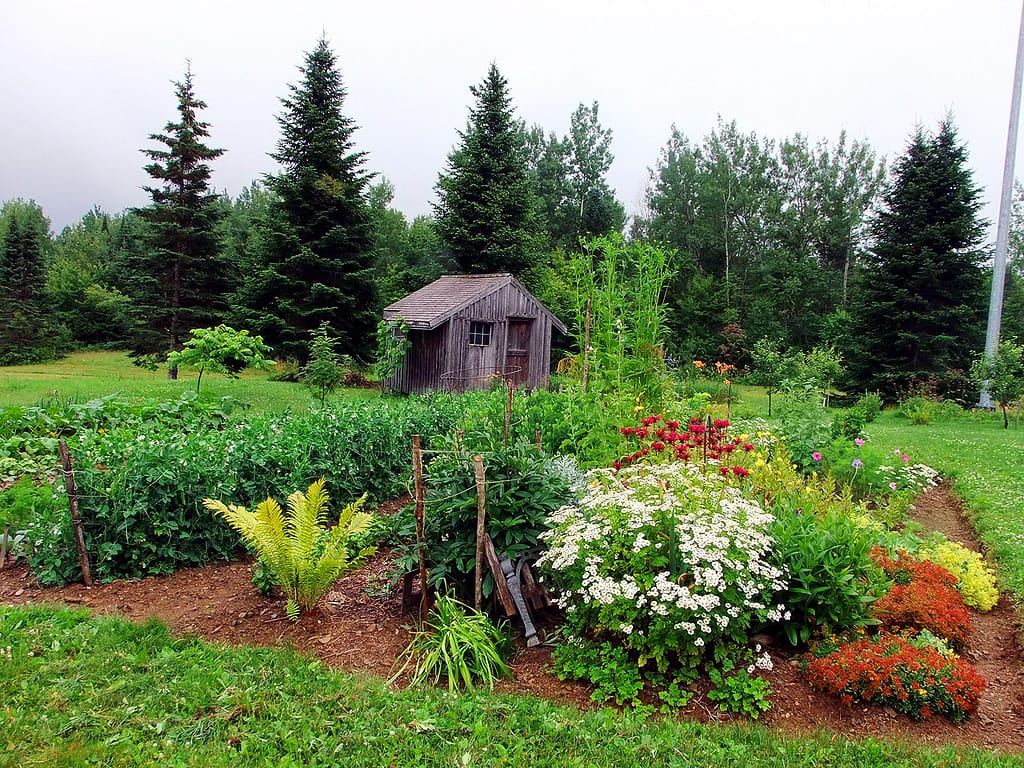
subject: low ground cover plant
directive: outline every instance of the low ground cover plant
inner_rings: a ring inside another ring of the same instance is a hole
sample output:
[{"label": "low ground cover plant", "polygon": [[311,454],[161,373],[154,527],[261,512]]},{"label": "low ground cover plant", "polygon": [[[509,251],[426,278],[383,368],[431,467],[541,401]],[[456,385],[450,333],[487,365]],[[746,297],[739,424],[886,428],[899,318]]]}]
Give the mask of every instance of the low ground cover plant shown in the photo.
[{"label": "low ground cover plant", "polygon": [[887,706],[918,719],[925,719],[935,714],[942,714],[959,723],[977,708],[987,683],[969,663],[924,643],[917,643],[903,635],[881,630],[876,636],[863,637],[849,642],[824,642],[818,645],[804,671],[813,686],[839,696],[844,703],[860,701]]},{"label": "low ground cover plant", "polygon": [[955,586],[967,606],[981,612],[990,611],[998,603],[999,595],[995,572],[986,564],[980,553],[968,549],[960,544],[951,541],[930,539],[918,550],[917,555],[948,570],[956,579]]},{"label": "low ground cover plant", "polygon": [[956,578],[944,568],[930,561],[916,559],[904,551],[897,551],[894,557],[881,550],[875,550],[872,557],[893,581],[892,587],[872,606],[873,615],[885,625],[893,628],[926,629],[949,642],[959,650],[966,645],[972,626],[970,616],[962,598],[955,588]]}]

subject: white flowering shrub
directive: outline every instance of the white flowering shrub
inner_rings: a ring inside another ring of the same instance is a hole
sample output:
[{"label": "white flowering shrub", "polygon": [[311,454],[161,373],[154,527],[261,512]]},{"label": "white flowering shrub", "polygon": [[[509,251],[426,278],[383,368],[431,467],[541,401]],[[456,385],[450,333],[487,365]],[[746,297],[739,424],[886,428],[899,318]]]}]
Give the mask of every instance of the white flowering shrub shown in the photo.
[{"label": "white flowering shrub", "polygon": [[[783,618],[784,606],[772,603],[772,596],[787,586],[782,571],[768,562],[773,543],[768,531],[774,518],[713,469],[705,474],[698,466],[676,463],[624,467],[617,473],[600,469],[590,473],[591,483],[578,503],[562,507],[547,519],[550,530],[541,536],[549,546],[541,561],[547,583],[558,589],[560,607],[565,611],[567,643],[556,651],[555,660],[563,677],[586,677],[596,685],[601,696],[634,701],[643,679],[671,687],[676,700],[685,695],[680,684],[694,680],[702,664],[743,656],[751,626]],[[633,669],[627,675],[622,668],[628,658]],[[752,663],[767,666],[767,655]],[[608,679],[609,667],[614,667],[615,679]]]}]

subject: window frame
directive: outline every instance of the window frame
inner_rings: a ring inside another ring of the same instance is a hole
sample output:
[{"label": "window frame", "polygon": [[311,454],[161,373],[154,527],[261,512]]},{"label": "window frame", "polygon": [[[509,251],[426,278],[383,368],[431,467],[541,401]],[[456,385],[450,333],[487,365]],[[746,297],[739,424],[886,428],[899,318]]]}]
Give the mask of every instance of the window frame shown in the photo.
[{"label": "window frame", "polygon": [[471,346],[484,347],[491,347],[494,323],[486,321],[469,320],[468,344]]}]

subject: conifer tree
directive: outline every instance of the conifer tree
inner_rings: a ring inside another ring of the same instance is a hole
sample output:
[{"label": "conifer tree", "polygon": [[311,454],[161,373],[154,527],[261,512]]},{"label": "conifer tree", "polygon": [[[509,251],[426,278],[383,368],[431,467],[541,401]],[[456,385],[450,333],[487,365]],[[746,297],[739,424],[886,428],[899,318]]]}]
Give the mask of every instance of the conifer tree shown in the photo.
[{"label": "conifer tree", "polygon": [[857,382],[893,398],[916,387],[933,385],[946,397],[965,397],[970,388],[967,372],[983,341],[985,302],[980,246],[984,235],[979,188],[974,183],[965,147],[959,143],[951,118],[947,117],[933,136],[918,128],[906,151],[894,166],[893,182],[885,196],[884,207],[873,224],[874,248],[865,263],[854,315],[855,335],[863,346],[850,358]]},{"label": "conifer tree", "polygon": [[49,224],[39,207],[33,201],[13,200],[4,204],[0,211],[0,365],[24,364],[50,359],[57,356],[61,342],[47,318],[44,294],[45,272],[45,251],[49,238]]},{"label": "conifer tree", "polygon": [[[202,141],[209,136],[209,124],[199,119],[198,113],[207,106],[194,95],[192,70],[187,67],[184,80],[175,83],[179,120],[166,123],[163,133],[149,135],[150,140],[162,144],[164,148],[141,150],[151,161],[144,169],[158,184],[145,187],[152,200],[150,205],[136,212],[148,223],[146,247],[143,252],[131,254],[124,265],[124,290],[134,301],[135,322],[130,343],[132,356],[141,364],[161,362],[168,352],[179,350],[193,328],[215,325],[225,317],[227,289],[226,267],[220,253],[218,226],[222,208],[216,204],[217,196],[210,188],[211,169],[208,163],[225,153],[223,149],[210,148]],[[176,368],[170,367],[168,376],[176,379]]]},{"label": "conifer tree", "polygon": [[284,110],[277,118],[282,130],[273,158],[282,165],[282,173],[266,178],[267,187],[275,197],[261,223],[261,232],[248,257],[246,283],[238,293],[237,323],[262,335],[278,354],[304,363],[308,358],[308,337],[326,321],[340,353],[368,361],[373,348],[378,309],[372,264],[373,230],[363,191],[373,175],[364,170],[365,153],[352,150],[355,122],[341,112],[347,92],[332,51],[323,37],[314,50],[306,55],[300,85],[290,85],[290,96],[281,99]]},{"label": "conifer tree", "polygon": [[467,129],[459,133],[462,143],[450,153],[446,169],[440,176],[436,186],[439,201],[435,206],[437,230],[442,242],[451,252],[462,271],[469,273],[511,272],[517,275],[525,273],[534,263],[537,229],[534,216],[533,196],[527,170],[523,128],[514,118],[506,80],[492,62],[486,77],[479,86],[471,86],[470,91],[477,100],[471,108]]}]

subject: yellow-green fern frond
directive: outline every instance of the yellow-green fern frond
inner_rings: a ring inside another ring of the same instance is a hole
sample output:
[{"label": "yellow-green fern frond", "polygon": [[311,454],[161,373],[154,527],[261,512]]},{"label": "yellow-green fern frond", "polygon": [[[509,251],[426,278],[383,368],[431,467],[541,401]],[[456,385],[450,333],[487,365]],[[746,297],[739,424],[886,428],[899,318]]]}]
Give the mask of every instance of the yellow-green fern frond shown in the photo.
[{"label": "yellow-green fern frond", "polygon": [[325,480],[321,478],[310,486],[306,493],[297,490],[288,497],[286,514],[274,499],[268,498],[251,513],[244,508],[208,499],[204,500],[204,505],[225,518],[255,550],[277,578],[288,599],[287,614],[296,620],[300,612],[313,609],[337,578],[358,565],[376,550],[372,547],[363,549],[355,558],[349,558],[347,542],[350,536],[366,531],[372,519],[371,515],[359,511],[365,502],[366,495],[346,506],[339,518],[339,524],[329,531],[325,527],[329,497],[325,489]]}]

